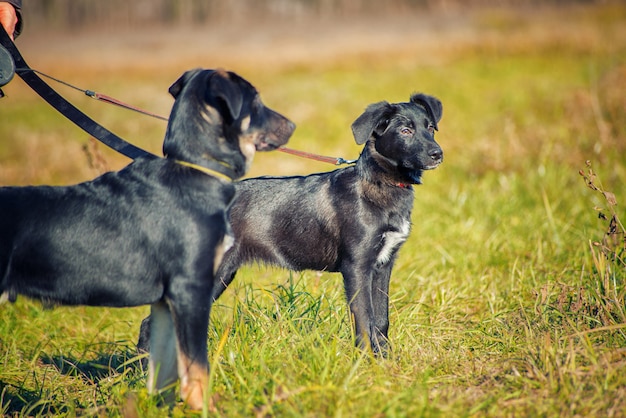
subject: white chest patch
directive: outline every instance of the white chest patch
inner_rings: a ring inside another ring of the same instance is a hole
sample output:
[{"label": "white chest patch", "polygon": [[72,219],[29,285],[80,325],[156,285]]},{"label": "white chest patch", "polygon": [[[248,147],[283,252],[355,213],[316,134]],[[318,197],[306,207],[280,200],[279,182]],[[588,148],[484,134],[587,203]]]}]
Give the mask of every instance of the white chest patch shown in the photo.
[{"label": "white chest patch", "polygon": [[224,237],[223,242],[223,251],[226,252],[233,246],[235,241],[235,237],[231,233],[227,233]]},{"label": "white chest patch", "polygon": [[410,220],[405,220],[398,231],[388,231],[383,234],[382,239],[383,243],[376,260],[378,265],[383,265],[389,262],[392,256],[401,244],[405,243],[410,231]]},{"label": "white chest patch", "polygon": [[224,254],[234,245],[234,236],[229,233],[224,235],[221,244],[217,246],[215,250],[214,263],[214,275],[217,271],[217,270],[223,259]]}]

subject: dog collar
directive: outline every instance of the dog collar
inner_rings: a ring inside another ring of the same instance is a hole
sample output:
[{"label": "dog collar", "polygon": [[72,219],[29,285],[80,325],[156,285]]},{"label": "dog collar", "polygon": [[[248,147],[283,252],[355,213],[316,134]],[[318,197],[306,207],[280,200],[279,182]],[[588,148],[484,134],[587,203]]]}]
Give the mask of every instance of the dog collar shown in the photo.
[{"label": "dog collar", "polygon": [[412,185],[411,184],[403,183],[396,183],[395,185],[398,187],[406,189],[411,189],[412,187]]},{"label": "dog collar", "polygon": [[212,169],[199,165],[184,161],[179,160],[175,160],[176,163],[184,166],[189,167],[202,172],[206,174],[223,180],[231,183],[233,179],[231,177],[216,170]]}]

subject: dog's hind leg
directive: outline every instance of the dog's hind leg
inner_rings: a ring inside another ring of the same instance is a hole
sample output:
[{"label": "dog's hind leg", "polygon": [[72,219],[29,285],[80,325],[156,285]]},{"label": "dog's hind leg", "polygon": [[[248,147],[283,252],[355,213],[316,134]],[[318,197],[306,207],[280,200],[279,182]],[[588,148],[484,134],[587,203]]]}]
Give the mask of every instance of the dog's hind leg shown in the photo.
[{"label": "dog's hind leg", "polygon": [[150,352],[148,364],[148,381],[147,385],[149,393],[155,394],[172,384],[178,379],[177,365],[176,360],[177,356],[176,351],[176,336],[172,316],[168,305],[164,302],[159,302],[151,305],[150,338]]},{"label": "dog's hind leg", "polygon": [[[138,355],[142,355],[149,354],[150,350],[150,337],[151,319],[150,315],[142,320],[137,345],[136,343]],[[147,370],[149,358],[141,358],[140,362],[142,369]]]}]

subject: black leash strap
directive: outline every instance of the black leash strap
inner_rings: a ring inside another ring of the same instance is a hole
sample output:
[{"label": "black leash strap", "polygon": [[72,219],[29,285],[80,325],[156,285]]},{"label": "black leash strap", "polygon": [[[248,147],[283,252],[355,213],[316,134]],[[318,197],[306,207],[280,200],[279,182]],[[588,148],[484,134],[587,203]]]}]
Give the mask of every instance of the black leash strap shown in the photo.
[{"label": "black leash strap", "polygon": [[17,48],[4,29],[0,25],[0,43],[9,53],[14,61],[15,71],[21,79],[54,108],[71,121],[92,136],[116,151],[132,159],[141,157],[160,158],[157,156],[133,145],[111,132],[86,115],[60,95],[40,78],[27,64]]},{"label": "black leash strap", "polygon": [[[89,90],[85,90],[33,69],[28,66],[19,51],[2,26],[0,26],[0,87],[6,85],[13,77],[14,73],[18,74],[33,90],[64,116],[95,138],[116,151],[132,159],[140,157],[159,158],[155,155],[133,145],[111,132],[90,118],[66,100],[40,78],[39,75],[80,91],[92,98],[166,121],[169,119],[127,104],[108,96]],[[357,160],[346,160],[340,157],[327,157],[279,146],[279,151],[301,157],[329,163],[336,165],[355,164]],[[234,171],[217,163],[211,163],[213,169],[233,179],[237,177]],[[0,88],[0,98],[4,97]]]}]

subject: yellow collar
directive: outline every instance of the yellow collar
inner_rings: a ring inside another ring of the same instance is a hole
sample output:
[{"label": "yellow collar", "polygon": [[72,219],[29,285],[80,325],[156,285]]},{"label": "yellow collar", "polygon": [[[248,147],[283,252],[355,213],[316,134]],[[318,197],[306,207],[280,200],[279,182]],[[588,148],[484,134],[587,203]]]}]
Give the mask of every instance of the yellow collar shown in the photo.
[{"label": "yellow collar", "polygon": [[189,167],[195,169],[204,173],[211,176],[224,180],[228,182],[232,182],[232,179],[228,176],[218,171],[202,166],[188,162],[179,160],[175,160],[175,162],[181,165]]}]

